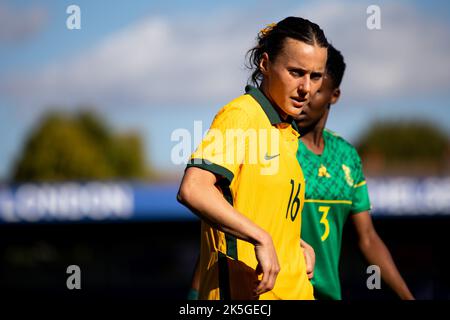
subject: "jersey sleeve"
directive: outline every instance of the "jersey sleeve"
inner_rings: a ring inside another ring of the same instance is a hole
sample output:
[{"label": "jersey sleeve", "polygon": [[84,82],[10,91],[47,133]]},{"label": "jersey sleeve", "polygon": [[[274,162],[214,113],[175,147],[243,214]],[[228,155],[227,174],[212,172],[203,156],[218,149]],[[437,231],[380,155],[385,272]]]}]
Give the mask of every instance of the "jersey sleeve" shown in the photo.
[{"label": "jersey sleeve", "polygon": [[366,180],[363,172],[361,160],[356,150],[354,149],[352,154],[354,166],[355,166],[354,170],[355,174],[354,179],[352,204],[351,209],[351,214],[359,213],[365,211],[369,211],[371,208],[370,200]]},{"label": "jersey sleeve", "polygon": [[246,140],[240,139],[249,128],[249,116],[240,106],[227,105],[216,115],[205,137],[192,155],[186,167],[198,167],[204,169],[221,176],[227,179],[230,184],[245,159],[246,145]]}]

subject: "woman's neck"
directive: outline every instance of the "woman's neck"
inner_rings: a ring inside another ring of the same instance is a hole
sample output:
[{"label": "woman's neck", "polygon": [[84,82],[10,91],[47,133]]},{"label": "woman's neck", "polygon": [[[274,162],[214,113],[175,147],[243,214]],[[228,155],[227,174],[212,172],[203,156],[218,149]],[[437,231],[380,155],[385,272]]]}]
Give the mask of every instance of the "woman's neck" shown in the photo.
[{"label": "woman's neck", "polygon": [[305,133],[301,136],[301,140],[310,151],[318,155],[320,155],[324,152],[325,144],[323,137],[323,133],[327,120],[329,111],[326,112],[316,125],[309,131]]},{"label": "woman's neck", "polygon": [[267,89],[267,84],[263,81],[262,80],[260,87],[261,92],[263,93],[270,102],[277,112],[282,120],[284,121],[287,120],[288,116],[274,101],[271,96],[268,92],[269,92]]}]

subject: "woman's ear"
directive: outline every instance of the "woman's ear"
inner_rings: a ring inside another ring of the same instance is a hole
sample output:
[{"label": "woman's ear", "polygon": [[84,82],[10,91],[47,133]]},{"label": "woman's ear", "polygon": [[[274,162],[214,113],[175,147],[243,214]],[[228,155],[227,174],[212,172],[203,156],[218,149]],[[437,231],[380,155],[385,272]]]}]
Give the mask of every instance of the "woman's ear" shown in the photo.
[{"label": "woman's ear", "polygon": [[259,64],[259,68],[262,74],[265,75],[268,73],[268,69],[269,63],[270,63],[268,54],[265,52],[264,52],[261,57],[260,63]]}]

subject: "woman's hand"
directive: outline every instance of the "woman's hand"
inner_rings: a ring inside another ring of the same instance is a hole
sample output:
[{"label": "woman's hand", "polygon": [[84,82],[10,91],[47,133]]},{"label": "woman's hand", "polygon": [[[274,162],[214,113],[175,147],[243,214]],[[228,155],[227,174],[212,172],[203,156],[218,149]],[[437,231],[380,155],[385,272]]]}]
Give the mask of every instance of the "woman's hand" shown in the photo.
[{"label": "woman's hand", "polygon": [[315,259],[316,261],[315,254],[313,247],[301,239],[300,245],[303,249],[305,259],[306,263],[306,268],[308,279],[312,279],[314,275]]},{"label": "woman's hand", "polygon": [[256,269],[257,276],[262,274],[262,278],[257,285],[255,292],[255,296],[260,295],[273,289],[277,276],[280,271],[280,267],[274,245],[271,238],[269,234],[266,234],[261,243],[258,243],[254,246],[256,258],[258,262]]}]

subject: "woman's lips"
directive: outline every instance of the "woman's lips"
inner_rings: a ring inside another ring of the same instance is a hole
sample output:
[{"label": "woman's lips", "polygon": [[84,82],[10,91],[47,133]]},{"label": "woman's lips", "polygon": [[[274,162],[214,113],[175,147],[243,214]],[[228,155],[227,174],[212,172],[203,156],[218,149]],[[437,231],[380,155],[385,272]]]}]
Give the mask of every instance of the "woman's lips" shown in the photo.
[{"label": "woman's lips", "polygon": [[295,98],[291,98],[292,101],[294,106],[299,108],[304,106],[304,105],[307,100],[308,99]]}]

